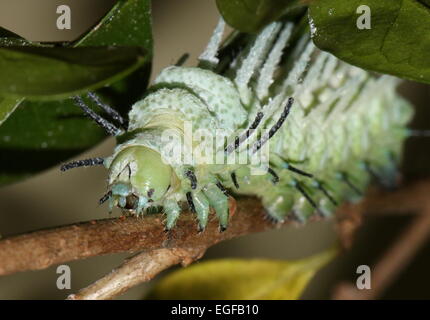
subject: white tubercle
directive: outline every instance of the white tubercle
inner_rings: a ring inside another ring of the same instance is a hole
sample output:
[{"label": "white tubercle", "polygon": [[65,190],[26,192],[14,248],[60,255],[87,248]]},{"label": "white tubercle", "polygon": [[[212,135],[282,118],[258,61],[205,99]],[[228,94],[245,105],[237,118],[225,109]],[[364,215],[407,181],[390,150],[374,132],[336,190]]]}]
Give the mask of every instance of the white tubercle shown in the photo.
[{"label": "white tubercle", "polygon": [[205,50],[199,57],[199,61],[204,62],[208,62],[210,65],[215,66],[219,63],[219,59],[217,57],[219,48],[221,44],[223,35],[224,33],[225,26],[225,22],[222,17],[221,17],[207,46]]},{"label": "white tubercle", "polygon": [[311,56],[315,49],[315,45],[310,41],[303,52],[300,56],[298,60],[295,64],[293,68],[284,82],[282,86],[284,90],[291,86],[297,85],[300,81],[301,77],[306,69],[310,60]]},{"label": "white tubercle", "polygon": [[293,25],[292,23],[287,23],[281,33],[278,39],[272,49],[265,63],[264,64],[257,82],[257,86],[256,90],[258,98],[261,100],[268,96],[269,87],[273,82],[273,76],[277,67],[278,67],[280,61],[284,50],[291,36]]},{"label": "white tubercle", "polygon": [[236,84],[240,93],[246,95],[248,91],[248,85],[251,79],[255,72],[260,66],[262,64],[273,41],[279,31],[281,27],[281,23],[275,22],[264,28],[262,32],[259,34],[245,59],[242,62],[240,67],[237,71],[236,76],[234,81]]}]

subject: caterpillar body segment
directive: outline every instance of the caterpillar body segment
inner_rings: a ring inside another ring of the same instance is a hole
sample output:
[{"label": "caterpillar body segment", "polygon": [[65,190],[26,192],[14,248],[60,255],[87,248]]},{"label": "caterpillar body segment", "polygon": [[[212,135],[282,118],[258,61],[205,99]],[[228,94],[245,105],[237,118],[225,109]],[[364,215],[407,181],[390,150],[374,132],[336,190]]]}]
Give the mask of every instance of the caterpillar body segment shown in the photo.
[{"label": "caterpillar body segment", "polygon": [[[377,77],[340,61],[328,53],[320,52],[306,35],[292,48],[289,42],[294,28],[291,23],[275,22],[264,28],[234,60],[223,74],[215,74],[224,23],[221,19],[197,67],[170,66],[162,71],[145,97],[133,105],[129,115],[128,129],[112,156],[106,158],[103,163],[109,171],[108,192],[105,197],[111,207],[116,206],[138,215],[143,214],[151,207],[162,207],[166,217],[166,229],[173,228],[185,203],[197,217],[199,230],[205,229],[212,209],[218,218],[221,231],[229,226],[229,195],[253,195],[260,198],[270,217],[277,222],[292,216],[303,222],[313,215],[330,216],[340,202],[357,200],[362,197],[369,182],[374,178],[387,185],[393,183],[396,165],[401,158],[402,143],[407,134],[405,126],[412,115],[412,108],[396,92],[397,80],[388,76]],[[293,64],[284,63],[282,57],[292,53],[296,58]],[[223,136],[223,143],[218,144],[211,137]],[[207,158],[207,153],[213,153],[213,158]],[[193,134],[200,131],[199,139]]]}]

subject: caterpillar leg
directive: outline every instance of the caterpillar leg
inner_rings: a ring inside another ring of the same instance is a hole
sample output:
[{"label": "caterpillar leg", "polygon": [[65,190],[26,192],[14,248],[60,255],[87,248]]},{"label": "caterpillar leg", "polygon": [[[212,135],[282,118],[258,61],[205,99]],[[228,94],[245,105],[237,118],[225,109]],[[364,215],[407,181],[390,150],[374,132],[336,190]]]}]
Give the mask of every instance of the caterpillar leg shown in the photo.
[{"label": "caterpillar leg", "polygon": [[169,230],[173,228],[176,224],[176,222],[181,213],[181,209],[176,200],[167,200],[164,204],[164,213],[165,213],[167,217],[166,222],[166,230]]},{"label": "caterpillar leg", "polygon": [[356,197],[362,198],[363,196],[363,192],[360,188],[347,172],[345,172],[341,171],[341,172],[336,173],[336,178],[346,184],[350,190],[351,191],[355,194]]},{"label": "caterpillar leg", "polygon": [[205,195],[201,192],[196,192],[198,193],[192,193],[192,198],[195,212],[197,216],[199,227],[199,231],[202,232],[206,228],[208,220],[209,214],[209,201]]},{"label": "caterpillar leg", "polygon": [[339,206],[338,202],[327,189],[324,185],[325,184],[315,179],[312,184],[312,186],[321,191],[329,202],[335,207]]},{"label": "caterpillar leg", "polygon": [[226,230],[227,226],[228,226],[229,214],[228,195],[227,197],[217,186],[213,184],[209,184],[203,191],[207,198],[211,207],[213,207],[219,220],[220,226],[220,230],[222,231]]},{"label": "caterpillar leg", "polygon": [[[309,192],[313,194],[312,197],[316,206],[315,210],[322,216],[327,217],[331,216],[339,205],[338,200],[334,196],[335,192],[333,192],[333,188],[329,185],[315,178],[309,183],[309,189],[308,187]],[[307,196],[310,197],[310,195]]]},{"label": "caterpillar leg", "polygon": [[395,166],[387,160],[388,164],[383,166],[379,166],[368,161],[364,161],[360,163],[360,167],[380,186],[385,189],[390,190],[395,189],[396,185],[396,174],[397,170]]},{"label": "caterpillar leg", "polygon": [[263,204],[267,211],[270,217],[276,222],[283,222],[290,212],[294,204],[294,197],[292,193],[283,191],[285,192],[278,192],[270,194],[264,195],[262,199]]}]

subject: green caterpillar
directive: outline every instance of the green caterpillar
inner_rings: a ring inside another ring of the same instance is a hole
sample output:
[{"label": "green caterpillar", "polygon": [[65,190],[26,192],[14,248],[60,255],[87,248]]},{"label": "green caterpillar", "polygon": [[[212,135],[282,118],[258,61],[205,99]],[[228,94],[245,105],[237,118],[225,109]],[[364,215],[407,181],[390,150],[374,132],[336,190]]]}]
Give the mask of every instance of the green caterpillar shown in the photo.
[{"label": "green caterpillar", "polygon": [[[199,231],[205,229],[211,207],[215,210],[222,231],[227,228],[229,220],[228,194],[259,196],[271,218],[280,222],[290,215],[303,222],[316,213],[328,217],[340,202],[359,200],[372,177],[387,185],[392,182],[407,131],[405,125],[412,115],[412,108],[395,92],[398,80],[388,76],[375,76],[340,61],[330,54],[317,50],[308,36],[303,36],[289,52],[295,63],[282,59],[294,30],[292,23],[274,22],[266,27],[232,60],[221,74],[216,73],[220,62],[217,58],[225,23],[221,19],[197,67],[170,66],[162,71],[145,97],[132,106],[127,130],[121,129],[94,113],[80,97],[74,97],[79,106],[110,133],[119,137],[122,142],[116,147],[112,156],[71,162],[62,167],[63,171],[75,167],[102,164],[109,170],[108,191],[100,201],[138,215],[143,214],[153,207],[161,207],[166,217],[166,229],[172,229],[185,204],[197,215]],[[127,122],[93,93],[88,93],[89,98],[106,111],[122,126]]]}]

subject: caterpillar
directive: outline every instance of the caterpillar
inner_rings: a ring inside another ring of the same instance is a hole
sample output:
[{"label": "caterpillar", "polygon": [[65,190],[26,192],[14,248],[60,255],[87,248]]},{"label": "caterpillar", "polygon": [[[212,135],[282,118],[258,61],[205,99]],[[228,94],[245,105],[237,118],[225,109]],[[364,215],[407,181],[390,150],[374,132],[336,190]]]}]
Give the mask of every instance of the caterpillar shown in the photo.
[{"label": "caterpillar", "polygon": [[[110,157],[75,161],[62,165],[61,170],[85,166],[104,165],[109,172],[107,193],[100,199],[100,203],[108,202],[111,210],[116,206],[129,213],[142,215],[154,208],[161,208],[166,217],[165,226],[167,230],[173,228],[185,205],[196,215],[200,232],[206,228],[211,208],[215,211],[222,232],[229,226],[229,195],[252,195],[260,198],[269,216],[276,222],[292,217],[305,223],[313,214],[329,217],[342,201],[355,201],[361,198],[368,183],[374,178],[385,186],[393,185],[397,164],[401,158],[402,143],[407,134],[405,126],[412,116],[412,107],[395,92],[399,79],[384,75],[377,76],[343,62],[328,53],[318,50],[308,35],[303,35],[292,47],[291,40],[296,27],[290,22],[272,22],[259,33],[219,72],[221,62],[217,55],[221,47],[225,24],[221,18],[207,46],[200,57],[198,67],[169,66],[160,73],[144,97],[133,105],[126,120],[91,91],[86,98],[78,96],[73,97],[77,105],[110,134],[118,137],[119,143]],[[90,108],[85,100],[90,100],[104,110],[117,124],[104,119]],[[287,50],[291,59],[284,59]]]}]

